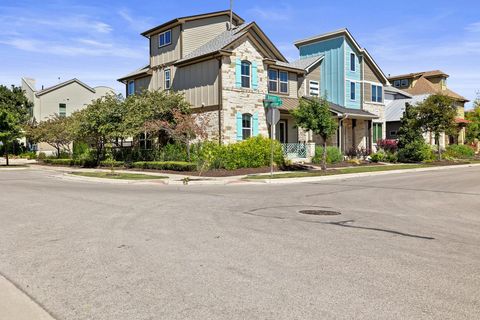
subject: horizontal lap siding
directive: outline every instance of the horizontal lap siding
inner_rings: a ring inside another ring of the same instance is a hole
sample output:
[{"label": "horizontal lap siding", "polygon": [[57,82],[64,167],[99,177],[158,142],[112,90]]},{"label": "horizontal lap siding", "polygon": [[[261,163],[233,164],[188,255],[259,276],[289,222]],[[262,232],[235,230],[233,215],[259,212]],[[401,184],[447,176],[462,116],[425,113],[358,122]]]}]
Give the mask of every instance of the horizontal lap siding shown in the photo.
[{"label": "horizontal lap siding", "polygon": [[151,36],[150,44],[151,48],[151,66],[156,66],[173,62],[181,58],[180,47],[180,27],[178,26],[171,29],[172,31],[172,42],[170,45],[159,48],[158,46],[159,42],[158,43],[159,34]]},{"label": "horizontal lap siding", "polygon": [[226,24],[229,20],[228,16],[219,16],[215,17],[192,21],[186,22],[184,26],[183,37],[183,55],[185,56],[201,46],[212,40],[216,37],[228,29]]}]

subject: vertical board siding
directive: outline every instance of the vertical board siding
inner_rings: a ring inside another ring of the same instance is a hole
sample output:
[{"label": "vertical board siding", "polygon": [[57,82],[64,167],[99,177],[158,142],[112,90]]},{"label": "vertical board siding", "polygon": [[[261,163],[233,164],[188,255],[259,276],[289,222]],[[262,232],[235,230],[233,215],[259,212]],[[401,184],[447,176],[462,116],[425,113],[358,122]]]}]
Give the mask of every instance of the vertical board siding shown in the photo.
[{"label": "vertical board siding", "polygon": [[[361,107],[362,95],[360,83],[361,79],[361,67],[359,57],[359,52],[356,51],[348,40],[345,40],[345,60],[344,67],[345,71],[347,88],[345,98],[346,103],[345,104],[346,108],[360,109]],[[353,81],[357,84],[355,86],[356,96],[354,102],[350,98],[350,82]],[[351,61],[351,53],[355,54],[355,71],[351,71],[350,65]]]},{"label": "vertical board siding", "polygon": [[176,69],[174,77],[172,69],[172,88],[176,91],[184,93],[186,100],[194,107],[199,107],[203,104],[206,106],[213,106],[219,104],[218,97],[218,60],[213,59]]},{"label": "vertical board siding", "polygon": [[325,95],[329,101],[344,106],[345,88],[345,83],[344,66],[345,62],[344,47],[345,40],[343,36],[335,38],[306,45],[300,47],[300,57],[303,58],[324,54],[324,58],[321,67],[320,95],[324,96]]}]

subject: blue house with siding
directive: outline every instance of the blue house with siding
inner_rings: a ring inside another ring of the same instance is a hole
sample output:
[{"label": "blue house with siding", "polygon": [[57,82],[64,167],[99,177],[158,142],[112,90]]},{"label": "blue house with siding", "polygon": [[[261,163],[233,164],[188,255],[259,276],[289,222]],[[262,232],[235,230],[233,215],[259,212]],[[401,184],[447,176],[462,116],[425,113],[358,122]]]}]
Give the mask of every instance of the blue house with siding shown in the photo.
[{"label": "blue house with siding", "polygon": [[[376,119],[364,122],[357,119],[343,119],[339,124],[340,128],[338,145],[345,150],[351,146],[354,148],[359,147],[372,148],[377,141],[385,137],[385,119],[384,88],[389,85],[388,79],[366,49],[362,48],[347,29],[342,29],[297,41],[294,45],[299,49],[300,59],[309,59],[317,56],[322,58],[319,65],[319,79],[314,79],[310,77],[306,84],[306,95],[310,94],[309,83],[319,83],[319,95],[326,97],[329,102],[343,108],[368,112],[375,115]],[[363,137],[361,141],[359,137]]]}]

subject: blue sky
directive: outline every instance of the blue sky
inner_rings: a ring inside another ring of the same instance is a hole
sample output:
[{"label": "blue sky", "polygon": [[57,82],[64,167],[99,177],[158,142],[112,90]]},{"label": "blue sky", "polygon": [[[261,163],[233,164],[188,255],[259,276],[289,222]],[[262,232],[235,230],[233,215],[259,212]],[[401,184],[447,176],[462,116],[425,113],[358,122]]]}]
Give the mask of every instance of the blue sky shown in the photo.
[{"label": "blue sky", "polygon": [[[256,21],[288,59],[297,59],[298,53],[292,43],[299,39],[347,27],[362,46],[367,48],[386,75],[438,69],[450,74],[448,85],[452,89],[472,100],[480,88],[480,1],[409,0],[395,1],[329,1],[235,0],[234,10],[247,21]],[[65,80],[75,77],[93,86],[108,85],[123,93],[125,88],[114,79],[148,63],[148,41],[138,33],[179,16],[222,10],[229,8],[229,0],[124,1],[120,0],[94,1],[85,0],[81,1],[58,0],[54,1],[2,0],[0,4],[0,55],[2,59],[0,70],[0,84],[19,84],[22,76],[37,78],[37,87],[43,85],[48,86],[58,83],[58,78]]]}]

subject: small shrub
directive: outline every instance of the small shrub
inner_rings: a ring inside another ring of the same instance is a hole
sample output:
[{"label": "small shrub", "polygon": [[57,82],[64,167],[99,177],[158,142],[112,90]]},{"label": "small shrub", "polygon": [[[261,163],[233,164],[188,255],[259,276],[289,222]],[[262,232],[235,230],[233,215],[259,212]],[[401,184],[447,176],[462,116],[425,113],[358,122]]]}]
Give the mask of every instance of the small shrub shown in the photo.
[{"label": "small shrub", "polygon": [[423,140],[418,140],[408,144],[404,147],[400,149],[397,154],[399,161],[408,163],[411,162],[419,162],[426,161],[434,159],[435,155],[430,146],[426,144]]},{"label": "small shrub", "polygon": [[29,152],[26,152],[19,154],[19,158],[23,159],[34,160],[37,158],[36,153],[33,151]]},{"label": "small shrub", "polygon": [[371,152],[368,149],[364,148],[351,148],[346,151],[346,156],[350,159],[357,158],[361,159],[365,159],[369,156]]},{"label": "small shrub", "polygon": [[376,153],[375,153],[370,156],[371,157],[371,161],[375,163],[381,162],[385,160],[386,156],[386,154],[384,152],[380,151]]},{"label": "small shrub", "polygon": [[475,154],[474,149],[469,146],[465,145],[448,145],[446,149],[445,155],[446,159],[447,157],[459,159],[470,159],[475,157]]},{"label": "small shrub", "polygon": [[60,159],[46,158],[48,159],[44,159],[43,162],[49,164],[53,165],[72,166],[76,163],[75,162],[73,159]]},{"label": "small shrub", "polygon": [[[342,161],[343,161],[343,156],[340,150],[336,147],[327,147],[327,158],[326,160],[327,164],[331,164],[338,163]],[[322,162],[323,152],[323,147],[316,147],[315,150],[315,155],[312,159],[312,163],[316,164],[320,164]]]},{"label": "small shrub", "polygon": [[44,152],[40,152],[37,157],[38,160],[45,160],[46,158],[46,154]]},{"label": "small shrub", "polygon": [[398,157],[396,153],[386,153],[386,156],[384,160],[385,161],[392,163],[397,163],[398,161]]},{"label": "small shrub", "polygon": [[396,140],[390,139],[382,139],[377,141],[377,145],[379,148],[387,153],[395,153],[398,149],[398,143]]},{"label": "small shrub", "polygon": [[100,164],[101,167],[124,167],[126,166],[125,162],[121,161],[117,161],[113,160],[113,161],[108,159],[107,160],[101,161]]},{"label": "small shrub", "polygon": [[134,162],[132,165],[133,168],[148,169],[162,170],[183,171],[193,171],[197,169],[197,164],[189,162],[180,162],[172,161],[158,162],[153,161],[149,162]]}]

